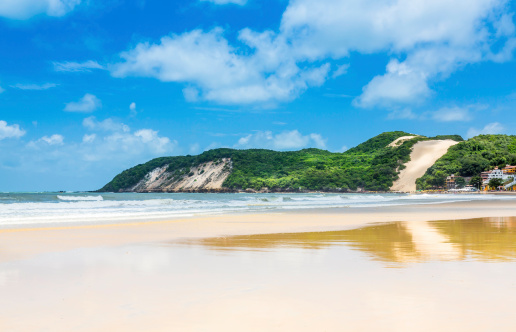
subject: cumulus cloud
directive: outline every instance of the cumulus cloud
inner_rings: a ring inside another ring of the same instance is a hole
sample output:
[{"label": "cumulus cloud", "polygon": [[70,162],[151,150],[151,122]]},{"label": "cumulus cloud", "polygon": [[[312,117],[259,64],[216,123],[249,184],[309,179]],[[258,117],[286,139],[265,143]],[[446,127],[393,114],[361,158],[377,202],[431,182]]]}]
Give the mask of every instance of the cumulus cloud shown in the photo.
[{"label": "cumulus cloud", "polygon": [[39,142],[43,142],[49,145],[62,145],[64,141],[64,137],[62,135],[56,134],[54,134],[50,136],[51,137],[45,136],[41,137],[38,141]]},{"label": "cumulus cloud", "polygon": [[392,60],[387,67],[387,74],[376,76],[363,89],[362,95],[354,100],[353,105],[361,107],[371,107],[380,104],[391,106],[401,104],[414,103],[426,97],[431,93],[425,78],[425,74],[411,68],[408,68],[406,64],[401,64],[396,60]]},{"label": "cumulus cloud", "polygon": [[[355,106],[362,107],[388,106],[418,103],[432,95],[431,83],[445,78],[451,73],[468,64],[486,60],[503,61],[510,59],[515,48],[513,15],[506,10],[507,0],[397,0],[385,2],[374,0],[291,0],[282,17],[279,31],[256,32],[246,28],[238,33],[238,42],[231,46],[220,28],[207,32],[195,30],[182,34],[163,37],[158,44],[140,43],[133,49],[121,54],[122,61],[111,67],[112,74],[117,77],[136,76],[153,77],[166,82],[179,82],[187,85],[183,92],[188,101],[205,100],[228,104],[266,103],[290,100],[298,96],[309,87],[322,85],[329,77],[345,75],[348,65],[343,65],[332,71],[326,61],[347,57],[351,52],[368,53],[388,53],[396,55],[387,65],[386,72],[373,78],[354,102]],[[491,50],[494,44],[501,49],[497,54]],[[229,0],[217,0],[220,4]]]},{"label": "cumulus cloud", "polygon": [[19,138],[25,135],[26,131],[20,128],[19,124],[8,125],[6,121],[0,120],[0,140],[6,139],[9,138]]},{"label": "cumulus cloud", "polygon": [[326,140],[319,134],[313,134],[303,135],[297,130],[290,131],[285,131],[275,135],[270,131],[258,131],[252,134],[250,134],[239,139],[235,147],[240,148],[265,148],[283,150],[304,148],[307,147],[316,147],[322,149],[326,149]]},{"label": "cumulus cloud", "polygon": [[72,11],[75,7],[81,3],[81,0],[2,0],[0,3],[0,16],[11,19],[22,20],[28,19],[36,15],[45,14],[49,16],[58,17],[63,16]]},{"label": "cumulus cloud", "polygon": [[444,107],[432,113],[431,114],[432,119],[441,122],[467,121],[471,121],[472,117],[468,108],[454,107]]},{"label": "cumulus cloud", "polygon": [[247,0],[199,0],[202,2],[210,2],[219,5],[234,4],[241,5],[245,5],[247,2]]},{"label": "cumulus cloud", "polygon": [[24,90],[45,90],[53,88],[57,86],[57,84],[53,83],[45,83],[43,84],[19,84],[11,85],[12,89],[13,88]]},{"label": "cumulus cloud", "polygon": [[89,113],[94,111],[98,108],[102,106],[101,101],[94,95],[87,93],[79,100],[80,101],[67,103],[63,111],[72,112],[76,112]]},{"label": "cumulus cloud", "polygon": [[62,146],[64,145],[64,136],[63,136],[59,134],[54,134],[50,136],[44,136],[34,141],[30,141],[27,145],[28,148],[39,150],[45,149],[49,147]]},{"label": "cumulus cloud", "polygon": [[[132,132],[129,127],[110,118],[102,121],[86,118],[84,127],[88,130],[101,130],[94,133],[88,133],[84,134],[81,141],[65,143],[63,136],[58,134],[44,136],[37,140],[29,142],[26,146],[29,150],[25,158],[35,158],[45,163],[58,161],[63,165],[72,165],[76,167],[77,163],[96,163],[104,161],[114,161],[118,163],[130,163],[141,162],[153,157],[161,156],[174,152],[177,148],[179,142],[160,135],[158,131],[146,128],[140,129]],[[85,164],[80,164],[80,167],[86,167]],[[28,157],[32,152],[36,155]],[[66,171],[72,171],[71,167]]]},{"label": "cumulus cloud", "polygon": [[97,135],[95,134],[85,134],[83,137],[82,142],[85,143],[91,143],[95,141]]},{"label": "cumulus cloud", "polygon": [[492,122],[494,123],[487,124],[484,128],[480,129],[474,128],[470,128],[467,133],[467,136],[470,138],[478,135],[493,134],[500,134],[504,132],[505,131],[505,127],[501,124],[497,122]]},{"label": "cumulus cloud", "polygon": [[[65,189],[76,190],[93,190],[101,187],[122,170],[147,161],[153,158],[174,154],[178,152],[178,142],[160,134],[157,130],[149,128],[139,128],[133,131],[127,126],[114,119],[93,120],[94,127],[84,126],[85,131],[82,137],[75,141],[58,134],[45,136],[27,143],[20,140],[8,140],[0,142],[11,152],[0,154],[0,169],[4,172],[15,171],[18,177],[17,186],[24,185],[27,190],[61,190]],[[51,180],[53,188],[42,187],[41,174],[45,174],[46,181]],[[108,127],[115,130],[101,130],[102,124],[112,124]],[[0,120],[0,136],[4,125]]]},{"label": "cumulus cloud", "polygon": [[[147,158],[159,156],[175,151],[178,145],[177,141],[159,135],[159,132],[151,129],[140,129],[132,133],[126,125],[119,123],[117,127],[121,130],[113,131],[101,136],[95,134],[85,135],[83,138],[83,144],[80,148],[82,158],[87,161],[91,161],[112,160],[118,158],[122,160],[131,160],[137,157],[147,157]],[[117,122],[111,119],[107,119],[98,123],[104,123],[108,122],[115,123]]]},{"label": "cumulus cloud", "polygon": [[133,117],[137,115],[136,104],[137,103],[133,102],[129,105],[130,115],[130,116],[134,116]]},{"label": "cumulus cloud", "polygon": [[125,132],[130,132],[130,127],[125,124],[110,118],[104,119],[106,120],[98,121],[94,116],[90,116],[92,117],[85,118],[82,123],[84,127],[90,130],[95,131],[107,131],[118,132],[116,131]]},{"label": "cumulus cloud", "polygon": [[282,39],[272,32],[256,33],[248,29],[241,30],[239,39],[251,53],[242,55],[240,51],[230,45],[223,35],[223,29],[215,29],[208,32],[196,30],[182,34],[163,37],[159,44],[141,43],[132,50],[120,54],[123,61],[111,67],[112,75],[116,77],[138,76],[153,77],[165,82],[179,82],[192,85],[183,90],[186,99],[190,101],[204,100],[227,104],[244,104],[274,102],[291,100],[311,86],[320,86],[327,78],[330,68],[328,63],[300,68],[289,54],[289,48]]},{"label": "cumulus cloud", "polygon": [[84,62],[71,62],[67,61],[63,62],[53,62],[54,70],[58,72],[89,72],[95,69],[104,70],[102,69],[106,69],[96,61],[89,60]]}]

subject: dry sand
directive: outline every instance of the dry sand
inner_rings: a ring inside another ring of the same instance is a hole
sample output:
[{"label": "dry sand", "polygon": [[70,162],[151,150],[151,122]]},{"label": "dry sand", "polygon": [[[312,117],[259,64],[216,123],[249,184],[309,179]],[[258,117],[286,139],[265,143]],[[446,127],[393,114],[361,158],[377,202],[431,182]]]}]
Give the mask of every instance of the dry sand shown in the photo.
[{"label": "dry sand", "polygon": [[409,140],[413,138],[418,137],[418,135],[413,135],[409,136],[403,136],[396,139],[387,146],[391,147],[395,147],[402,144],[404,141]]},{"label": "dry sand", "polygon": [[416,180],[425,174],[428,168],[432,166],[435,162],[447,152],[450,147],[458,143],[458,142],[451,140],[435,140],[431,141],[424,141],[416,143],[414,146],[410,156],[411,160],[405,165],[407,167],[401,171],[399,175],[399,179],[395,182],[391,188],[392,191],[409,192],[416,192]]}]

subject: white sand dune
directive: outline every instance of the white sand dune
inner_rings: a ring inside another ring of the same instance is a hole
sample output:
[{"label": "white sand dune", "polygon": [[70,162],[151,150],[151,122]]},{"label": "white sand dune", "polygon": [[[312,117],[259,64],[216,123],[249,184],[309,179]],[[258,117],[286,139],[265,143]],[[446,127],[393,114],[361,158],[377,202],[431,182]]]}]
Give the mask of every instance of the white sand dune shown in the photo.
[{"label": "white sand dune", "polygon": [[450,147],[458,143],[458,142],[451,140],[434,140],[430,141],[424,141],[416,143],[414,146],[410,156],[411,160],[406,164],[406,168],[401,171],[399,175],[399,179],[395,182],[391,188],[392,191],[411,192],[416,191],[416,180],[425,174],[426,170],[430,167],[441,157],[447,152]]},{"label": "white sand dune", "polygon": [[387,146],[391,147],[395,147],[401,145],[404,141],[409,140],[413,138],[420,136],[418,135],[413,135],[409,136],[403,136],[396,139]]}]

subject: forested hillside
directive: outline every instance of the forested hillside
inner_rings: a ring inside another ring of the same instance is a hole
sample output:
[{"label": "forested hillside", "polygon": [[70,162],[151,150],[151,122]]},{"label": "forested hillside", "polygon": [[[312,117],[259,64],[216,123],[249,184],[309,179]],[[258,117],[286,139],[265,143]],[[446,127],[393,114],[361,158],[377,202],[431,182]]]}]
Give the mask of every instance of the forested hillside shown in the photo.
[{"label": "forested hillside", "polygon": [[460,143],[450,148],[447,153],[438,160],[433,166],[429,168],[424,176],[417,180],[418,189],[426,189],[443,186],[448,175],[455,174],[456,176],[467,177],[477,176],[483,171],[491,169],[497,166],[502,167],[508,164],[512,165],[516,165],[516,136],[502,135],[480,135]]},{"label": "forested hillside", "polygon": [[[192,175],[191,168],[210,161],[218,162],[225,158],[231,158],[231,172],[223,184],[224,188],[231,190],[260,189],[265,188],[278,191],[320,190],[335,191],[354,191],[360,188],[372,191],[387,191],[397,177],[398,172],[409,159],[412,146],[420,140],[435,139],[421,136],[402,142],[399,146],[393,147],[387,146],[399,137],[412,135],[401,131],[383,133],[343,153],[334,153],[318,149],[306,149],[298,151],[282,152],[261,149],[239,150],[223,148],[207,151],[197,156],[185,156],[156,158],[144,164],[138,165],[121,173],[99,191],[125,191],[135,185],[154,169],[166,166],[169,176],[174,179]],[[459,136],[441,136],[437,139],[448,139],[463,140]]]}]

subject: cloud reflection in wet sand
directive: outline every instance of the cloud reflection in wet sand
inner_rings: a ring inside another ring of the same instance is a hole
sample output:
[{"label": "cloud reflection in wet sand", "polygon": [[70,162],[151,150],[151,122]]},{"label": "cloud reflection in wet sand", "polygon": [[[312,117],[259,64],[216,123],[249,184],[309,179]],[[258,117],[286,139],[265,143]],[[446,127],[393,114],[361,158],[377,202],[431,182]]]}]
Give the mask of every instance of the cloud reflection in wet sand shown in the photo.
[{"label": "cloud reflection in wet sand", "polygon": [[221,237],[183,241],[182,244],[191,245],[201,245],[214,250],[230,251],[235,250],[262,250],[266,251],[284,248],[322,249],[337,245],[345,245],[368,254],[372,259],[390,263],[400,263],[434,261],[476,260],[481,261],[511,261],[516,260],[516,217],[502,217],[498,218],[483,218],[464,220],[448,220],[425,222],[399,222],[377,224],[352,230],[323,232],[270,234]]}]

